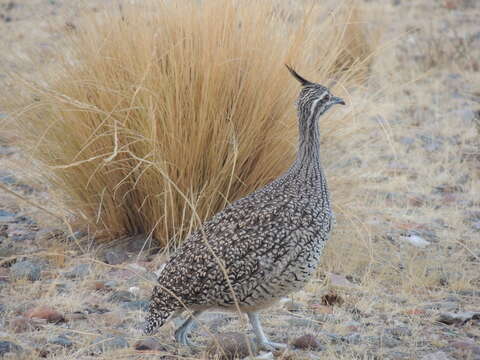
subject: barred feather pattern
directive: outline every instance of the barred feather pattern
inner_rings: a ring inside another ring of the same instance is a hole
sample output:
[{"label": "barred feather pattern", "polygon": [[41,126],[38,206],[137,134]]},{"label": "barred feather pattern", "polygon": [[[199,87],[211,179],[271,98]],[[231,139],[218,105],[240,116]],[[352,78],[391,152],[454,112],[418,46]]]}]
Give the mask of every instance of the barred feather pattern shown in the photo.
[{"label": "barred feather pattern", "polygon": [[328,89],[318,84],[308,82],[301,90],[297,103],[299,123],[299,146],[296,160],[286,173],[264,187],[245,197],[234,202],[202,225],[200,229],[190,235],[171,257],[160,274],[152,296],[145,333],[151,334],[175,312],[183,309],[202,310],[213,308],[236,309],[235,301],[242,311],[255,311],[268,307],[275,301],[304,286],[315,271],[332,227],[333,215],[330,205],[330,197],[325,175],[320,160],[318,119],[331,105],[344,102],[332,96]]}]

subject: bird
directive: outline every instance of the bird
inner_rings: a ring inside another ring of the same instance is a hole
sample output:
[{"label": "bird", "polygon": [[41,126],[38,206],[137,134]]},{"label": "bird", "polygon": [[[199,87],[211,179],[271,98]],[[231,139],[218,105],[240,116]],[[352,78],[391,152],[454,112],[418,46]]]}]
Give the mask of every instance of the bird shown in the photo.
[{"label": "bird", "polygon": [[263,187],[246,196],[231,203],[188,236],[166,263],[160,273],[153,291],[145,321],[144,334],[151,335],[167,321],[187,311],[191,315],[175,332],[175,340],[182,345],[196,346],[188,337],[195,320],[205,311],[215,309],[246,312],[260,349],[275,350],[285,348],[286,344],[276,343],[268,339],[259,321],[259,311],[266,309],[287,295],[304,287],[315,271],[334,224],[334,218],[326,176],[321,163],[320,148],[319,118],[335,104],[345,105],[345,100],[333,95],[327,87],[307,80],[301,76],[290,66],[286,66],[292,76],[300,82],[301,88],[296,102],[299,134],[296,158],[286,172]]}]

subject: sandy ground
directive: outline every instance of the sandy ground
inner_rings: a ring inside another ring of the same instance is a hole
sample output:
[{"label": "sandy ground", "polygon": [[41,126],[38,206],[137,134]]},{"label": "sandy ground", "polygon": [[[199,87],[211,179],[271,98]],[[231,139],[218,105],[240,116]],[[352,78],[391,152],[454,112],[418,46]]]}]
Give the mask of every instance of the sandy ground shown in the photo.
[{"label": "sandy ground", "polygon": [[[383,145],[353,155],[347,165],[362,169],[366,189],[358,198],[366,209],[363,221],[374,229],[368,244],[358,249],[371,257],[367,274],[359,278],[354,265],[340,267],[336,274],[324,271],[307,288],[262,316],[267,334],[276,340],[295,343],[297,348],[273,356],[286,359],[480,359],[480,133],[480,28],[478,24],[480,3],[465,0],[419,1],[365,1],[365,7],[376,11],[383,5],[385,29],[382,39],[384,45],[372,68],[372,89],[381,94],[377,114],[370,119],[380,125],[371,137],[384,137]],[[146,352],[134,344],[142,338],[139,329],[160,258],[146,252],[139,253],[144,238],[120,240],[106,249],[93,244],[84,233],[70,238],[68,228],[42,211],[0,190],[0,357],[15,358],[115,359],[202,357],[207,355],[175,346],[172,335],[174,324],[166,326]],[[63,41],[66,33],[78,30],[78,14],[102,11],[107,1],[16,0],[0,2],[0,91],[19,91],[19,84],[6,76],[9,70],[33,78],[44,68],[50,66],[55,44]],[[49,205],[49,190],[18,165],[21,157],[11,133],[0,132],[0,183],[38,204]],[[210,335],[248,329],[236,316],[211,313],[203,316],[193,338],[200,343],[209,343]],[[306,333],[314,337],[308,341],[298,339]],[[342,253],[353,250],[340,248],[337,255],[341,261]],[[0,110],[0,121],[7,121],[7,115]],[[18,279],[22,273],[30,275],[30,280]],[[35,66],[27,60],[33,56]]]}]

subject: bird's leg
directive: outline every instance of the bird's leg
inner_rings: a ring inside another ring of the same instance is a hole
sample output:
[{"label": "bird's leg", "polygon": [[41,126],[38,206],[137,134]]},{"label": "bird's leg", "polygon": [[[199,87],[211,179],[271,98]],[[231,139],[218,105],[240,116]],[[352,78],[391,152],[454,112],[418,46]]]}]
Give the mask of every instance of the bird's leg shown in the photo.
[{"label": "bird's leg", "polygon": [[203,312],[201,311],[196,311],[191,315],[190,315],[188,319],[175,331],[175,337],[176,341],[182,345],[187,345],[191,347],[196,347],[197,345],[190,341],[188,337],[188,335],[191,330],[196,318]]},{"label": "bird's leg", "polygon": [[252,326],[254,333],[255,333],[257,342],[260,348],[264,350],[270,351],[275,350],[284,349],[288,346],[286,344],[271,342],[266,336],[259,321],[259,317],[257,312],[248,312],[247,314],[250,322]]}]

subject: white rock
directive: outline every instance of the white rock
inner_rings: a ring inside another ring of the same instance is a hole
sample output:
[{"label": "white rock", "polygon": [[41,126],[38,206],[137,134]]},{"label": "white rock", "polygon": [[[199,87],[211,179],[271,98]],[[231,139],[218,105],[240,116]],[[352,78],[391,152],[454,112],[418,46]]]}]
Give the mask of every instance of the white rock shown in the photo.
[{"label": "white rock", "polygon": [[404,237],[404,239],[413,245],[420,248],[424,248],[429,245],[430,245],[430,242],[417,235],[409,235],[411,236]]},{"label": "white rock", "polygon": [[131,293],[136,296],[139,294],[140,290],[140,288],[135,286],[133,287],[131,287],[127,290]]}]

